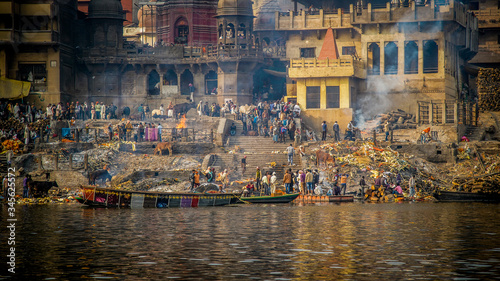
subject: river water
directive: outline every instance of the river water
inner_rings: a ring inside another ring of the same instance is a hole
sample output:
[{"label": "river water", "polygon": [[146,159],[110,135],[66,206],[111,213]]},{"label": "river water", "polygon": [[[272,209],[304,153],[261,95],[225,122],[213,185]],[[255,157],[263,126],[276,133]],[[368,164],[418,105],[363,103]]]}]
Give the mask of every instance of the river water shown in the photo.
[{"label": "river water", "polygon": [[85,278],[127,280],[334,280],[492,280],[500,278],[500,205],[476,203],[419,203],[364,204],[360,203],[300,205],[249,205],[180,209],[93,209],[74,204],[27,206],[16,206],[16,274],[7,273],[6,260],[7,249],[6,206],[2,207],[1,267],[0,280],[79,280]]}]

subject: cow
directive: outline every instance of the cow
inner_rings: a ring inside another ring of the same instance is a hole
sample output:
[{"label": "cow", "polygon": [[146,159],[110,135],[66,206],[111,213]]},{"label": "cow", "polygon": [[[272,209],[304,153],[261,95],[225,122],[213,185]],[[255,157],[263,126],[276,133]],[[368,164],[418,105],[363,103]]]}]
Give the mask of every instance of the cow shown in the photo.
[{"label": "cow", "polygon": [[48,191],[53,187],[58,187],[58,186],[56,181],[29,181],[28,184],[31,191],[31,195],[33,198],[37,198],[44,197],[48,196]]},{"label": "cow", "polygon": [[182,115],[187,113],[191,108],[195,108],[196,106],[197,105],[193,102],[188,102],[184,103],[180,103],[173,106],[173,110],[174,116],[179,117],[183,116]]},{"label": "cow", "polygon": [[333,156],[329,154],[329,153],[322,150],[317,150],[316,153],[316,165],[319,166],[322,162],[326,164],[324,165],[328,165],[328,163],[332,163],[333,165],[335,164],[335,160]]},{"label": "cow", "polygon": [[89,173],[89,183],[90,185],[94,185],[96,184],[96,180],[100,180],[104,183],[107,180],[111,181],[112,177],[109,173],[108,170],[103,169],[99,169]]},{"label": "cow", "polygon": [[158,152],[158,155],[162,155],[162,151],[168,149],[170,157],[172,154],[172,144],[169,142],[161,142],[160,144],[159,142],[154,151],[154,154],[155,156]]}]

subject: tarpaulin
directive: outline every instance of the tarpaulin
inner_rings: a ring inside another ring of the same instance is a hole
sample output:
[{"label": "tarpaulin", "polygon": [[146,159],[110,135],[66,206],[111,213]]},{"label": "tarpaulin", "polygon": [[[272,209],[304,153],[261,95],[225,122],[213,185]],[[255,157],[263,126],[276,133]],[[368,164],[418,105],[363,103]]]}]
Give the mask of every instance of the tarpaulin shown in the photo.
[{"label": "tarpaulin", "polygon": [[29,95],[31,84],[30,82],[15,80],[2,77],[0,79],[0,98],[10,99],[11,100],[20,99]]},{"label": "tarpaulin", "polygon": [[62,137],[69,137],[71,134],[71,129],[69,128],[62,128]]}]

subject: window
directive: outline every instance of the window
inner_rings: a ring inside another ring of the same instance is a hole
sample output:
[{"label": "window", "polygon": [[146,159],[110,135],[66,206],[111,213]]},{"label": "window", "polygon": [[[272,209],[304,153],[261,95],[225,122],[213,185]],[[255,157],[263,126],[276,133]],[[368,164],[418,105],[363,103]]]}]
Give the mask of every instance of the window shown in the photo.
[{"label": "window", "polygon": [[395,42],[390,42],[388,43],[387,43],[384,49],[384,55],[385,61],[384,74],[387,75],[396,75],[398,72],[398,47]]},{"label": "window", "polygon": [[417,44],[413,41],[411,41],[406,43],[404,52],[405,58],[405,66],[404,73],[407,74],[417,74],[418,72],[418,48]]},{"label": "window", "polygon": [[316,57],[315,52],[315,48],[301,48],[300,51],[300,57],[303,58],[312,58]]},{"label": "window", "polygon": [[378,44],[376,43],[371,43],[368,48],[368,74],[371,75],[379,75],[380,73],[380,49]]},{"label": "window", "polygon": [[318,86],[310,86],[306,87],[306,107],[307,109],[314,108],[320,108],[320,87]]},{"label": "window", "polygon": [[189,26],[187,20],[183,18],[181,18],[176,22],[175,27],[176,31],[175,33],[176,37],[174,39],[176,44],[183,44],[187,45],[188,43]]},{"label": "window", "polygon": [[28,81],[32,83],[31,91],[35,92],[44,90],[47,85],[47,78],[46,63],[40,63],[38,64],[19,64],[18,79],[22,81]]},{"label": "window", "polygon": [[326,107],[329,108],[339,108],[340,106],[340,101],[339,86],[327,86],[326,89]]},{"label": "window", "polygon": [[435,41],[431,40],[430,41],[426,41],[424,42],[423,51],[424,62],[423,63],[423,73],[437,73],[438,71],[438,46]]},{"label": "window", "polygon": [[240,24],[238,30],[238,38],[241,39],[245,39],[246,37],[246,31],[245,27],[246,28],[244,24]]},{"label": "window", "polygon": [[342,47],[342,55],[350,55],[355,56],[356,54],[356,48],[353,46],[344,46],[346,47]]}]

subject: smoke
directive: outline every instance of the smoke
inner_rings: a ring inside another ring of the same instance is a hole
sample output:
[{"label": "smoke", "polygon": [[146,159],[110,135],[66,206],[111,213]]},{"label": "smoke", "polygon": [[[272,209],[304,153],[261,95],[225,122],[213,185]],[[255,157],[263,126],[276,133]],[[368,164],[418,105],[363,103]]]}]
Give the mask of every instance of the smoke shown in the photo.
[{"label": "smoke", "polygon": [[394,106],[393,102],[389,96],[389,94],[396,89],[400,89],[405,86],[399,76],[385,76],[382,78],[379,76],[369,76],[367,79],[367,89],[371,91],[357,100],[357,108],[355,111],[355,118],[356,126],[361,129],[364,129],[366,121],[374,118],[378,114],[386,112]]}]

